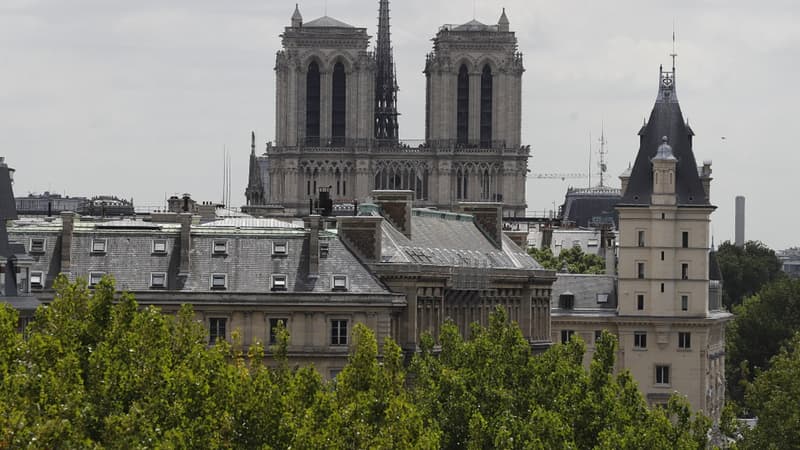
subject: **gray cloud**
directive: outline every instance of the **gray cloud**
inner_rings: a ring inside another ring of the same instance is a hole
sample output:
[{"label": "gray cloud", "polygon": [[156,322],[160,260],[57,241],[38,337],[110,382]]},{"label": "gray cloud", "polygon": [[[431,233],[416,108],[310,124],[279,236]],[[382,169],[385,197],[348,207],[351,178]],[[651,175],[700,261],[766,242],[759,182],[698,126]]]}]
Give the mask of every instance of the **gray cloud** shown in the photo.
[{"label": "gray cloud", "polygon": [[[0,147],[17,170],[17,194],[50,189],[71,194],[114,193],[134,198],[137,203],[161,204],[165,195],[187,191],[199,199],[220,199],[222,149],[233,151],[234,203],[243,202],[250,129],[264,142],[274,137],[274,55],[295,3],[272,0],[174,0],[167,2],[152,0],[5,0],[0,7]],[[799,6],[788,0],[757,2],[738,0],[647,2],[632,0],[606,1],[489,0],[475,3],[476,19],[494,23],[505,6],[525,57],[523,138],[534,150],[530,165],[533,172],[577,172],[588,168],[589,134],[597,138],[602,121],[609,142],[611,182],[636,157],[636,132],[653,105],[658,64],[670,64],[672,21],[678,30],[678,95],[696,133],[697,159],[714,159],[712,199],[719,207],[712,220],[717,242],[732,237],[733,196],[741,194],[748,196],[748,235],[778,248],[797,244],[788,227],[800,220],[799,209],[780,205],[776,197],[791,197],[798,159],[794,135],[794,114],[800,96],[795,78],[800,50]],[[466,22],[472,18],[472,1],[395,0],[392,4],[393,40],[400,84],[401,134],[408,139],[424,135],[424,57],[440,24]],[[328,14],[376,33],[377,0],[328,0]],[[528,185],[529,206],[535,210],[549,209],[561,202],[569,182],[531,180]],[[307,21],[323,14],[324,0],[301,1],[300,9]],[[572,185],[585,186],[586,181],[572,180]]]}]

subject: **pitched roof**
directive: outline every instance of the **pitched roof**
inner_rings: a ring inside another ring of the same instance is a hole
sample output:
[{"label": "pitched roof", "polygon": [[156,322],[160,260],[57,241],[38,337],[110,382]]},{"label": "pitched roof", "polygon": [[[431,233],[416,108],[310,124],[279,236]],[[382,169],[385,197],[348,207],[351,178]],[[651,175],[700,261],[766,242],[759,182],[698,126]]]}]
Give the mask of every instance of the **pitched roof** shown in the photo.
[{"label": "pitched roof", "polygon": [[572,189],[568,190],[563,207],[563,219],[572,223],[579,227],[593,227],[608,223],[616,227],[618,215],[615,208],[616,204],[621,200],[620,190],[615,188],[597,187],[586,189]]},{"label": "pitched roof", "polygon": [[661,70],[658,96],[647,123],[640,132],[640,147],[630,177],[629,184],[619,205],[650,205],[652,190],[652,169],[651,160],[656,154],[664,136],[666,136],[674,157],[678,160],[676,168],[676,192],[678,205],[710,205],[701,181],[697,173],[697,166],[692,148],[692,131],[686,124],[675,92],[674,73]]},{"label": "pitched roof", "polygon": [[501,249],[496,248],[474,223],[472,216],[424,209],[414,209],[411,221],[411,239],[385,221],[383,223],[382,255],[384,263],[406,263],[431,265],[482,268],[543,269],[536,261],[504,235]]},{"label": "pitched roof", "polygon": [[303,25],[304,28],[313,27],[324,27],[347,28],[354,28],[353,26],[328,16],[324,16],[317,19],[315,19]]}]

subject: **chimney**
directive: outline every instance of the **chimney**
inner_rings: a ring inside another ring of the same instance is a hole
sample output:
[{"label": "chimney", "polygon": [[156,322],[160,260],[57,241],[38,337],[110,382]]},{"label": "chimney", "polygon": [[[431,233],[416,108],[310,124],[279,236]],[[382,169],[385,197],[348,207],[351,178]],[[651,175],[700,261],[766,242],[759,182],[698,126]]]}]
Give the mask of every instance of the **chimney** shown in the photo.
[{"label": "chimney", "polygon": [[74,229],[74,225],[77,219],[75,213],[71,211],[64,211],[60,213],[62,222],[61,251],[61,273],[71,273],[71,251]]},{"label": "chimney", "polygon": [[701,181],[703,185],[706,195],[706,199],[710,201],[710,185],[713,178],[711,177],[712,171],[711,166],[713,161],[709,160],[705,160],[702,167],[701,172]]},{"label": "chimney", "polygon": [[745,196],[736,196],[735,201],[735,246],[742,248],[745,243]]},{"label": "chimney", "polygon": [[407,237],[411,238],[412,232],[411,228],[412,202],[414,192],[410,190],[376,190],[372,192],[373,201],[380,207],[382,215],[397,229]]},{"label": "chimney", "polygon": [[343,216],[337,218],[337,231],[338,235],[344,244],[360,258],[366,263],[381,263],[381,246],[382,234],[381,225],[384,219],[379,216],[355,216],[353,217]]},{"label": "chimney", "polygon": [[187,277],[190,272],[191,231],[191,228],[193,220],[193,215],[190,213],[180,213],[178,220],[181,226],[180,233],[180,255],[178,276]]},{"label": "chimney", "polygon": [[472,215],[476,225],[492,243],[498,249],[502,249],[502,203],[479,202],[469,203],[462,202],[458,204],[458,208],[461,212]]},{"label": "chimney", "polygon": [[309,230],[309,239],[308,274],[308,278],[315,278],[319,276],[319,235],[321,220],[321,216],[317,215],[311,215],[311,216],[304,218],[305,227]]}]

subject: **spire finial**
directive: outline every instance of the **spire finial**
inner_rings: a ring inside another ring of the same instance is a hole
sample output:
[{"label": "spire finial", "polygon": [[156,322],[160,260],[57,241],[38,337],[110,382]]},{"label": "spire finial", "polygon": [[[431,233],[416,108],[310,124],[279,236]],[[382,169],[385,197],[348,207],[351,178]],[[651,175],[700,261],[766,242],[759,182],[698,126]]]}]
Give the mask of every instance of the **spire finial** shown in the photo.
[{"label": "spire finial", "polygon": [[676,40],[675,25],[675,21],[673,18],[672,44],[672,52],[670,55],[672,58],[672,66],[673,76],[674,78],[675,68],[676,64],[675,63],[677,54],[676,51]]},{"label": "spire finial", "polygon": [[255,132],[253,131],[251,131],[251,153],[255,154]]},{"label": "spire finial", "polygon": [[377,68],[375,79],[375,123],[374,138],[379,139],[384,139],[392,141],[396,141],[398,137],[397,104],[397,85],[392,53],[389,11],[389,0],[379,0],[379,15],[378,34],[375,53],[375,60]]}]

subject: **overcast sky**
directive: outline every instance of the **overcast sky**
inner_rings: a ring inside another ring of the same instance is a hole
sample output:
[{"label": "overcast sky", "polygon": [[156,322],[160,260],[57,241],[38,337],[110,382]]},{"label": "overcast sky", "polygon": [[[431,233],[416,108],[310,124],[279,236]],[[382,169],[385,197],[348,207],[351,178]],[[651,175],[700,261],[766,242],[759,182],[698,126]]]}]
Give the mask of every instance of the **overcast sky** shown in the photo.
[{"label": "overcast sky", "polygon": [[[504,6],[527,67],[523,80],[523,142],[532,146],[531,170],[535,173],[587,171],[591,135],[596,140],[603,124],[608,142],[610,184],[619,186],[618,175],[634,160],[638,145],[637,132],[655,99],[659,64],[670,65],[672,23],[677,29],[677,95],[695,133],[696,160],[713,159],[712,203],[719,207],[711,219],[716,243],[733,238],[734,196],[747,196],[747,239],[759,239],[777,249],[800,244],[794,234],[800,215],[796,196],[800,155],[797,122],[800,99],[800,4],[794,0],[676,0],[661,2],[638,0],[591,1],[587,0],[396,0],[392,1],[392,36],[400,88],[401,138],[424,137],[424,60],[439,25],[472,20],[495,24]],[[295,2],[279,0],[0,0],[0,151],[16,169],[15,194],[49,190],[70,195],[114,194],[133,199],[139,205],[161,205],[165,196],[189,191],[197,200],[221,200],[223,148],[232,152],[232,204],[244,203],[250,130],[254,130],[260,143],[274,139],[274,57]],[[327,14],[376,34],[378,0],[327,0]],[[530,210],[545,210],[562,203],[567,186],[586,187],[587,180],[528,180],[527,195]],[[325,14],[325,0],[304,0],[299,7],[306,22]]]}]

